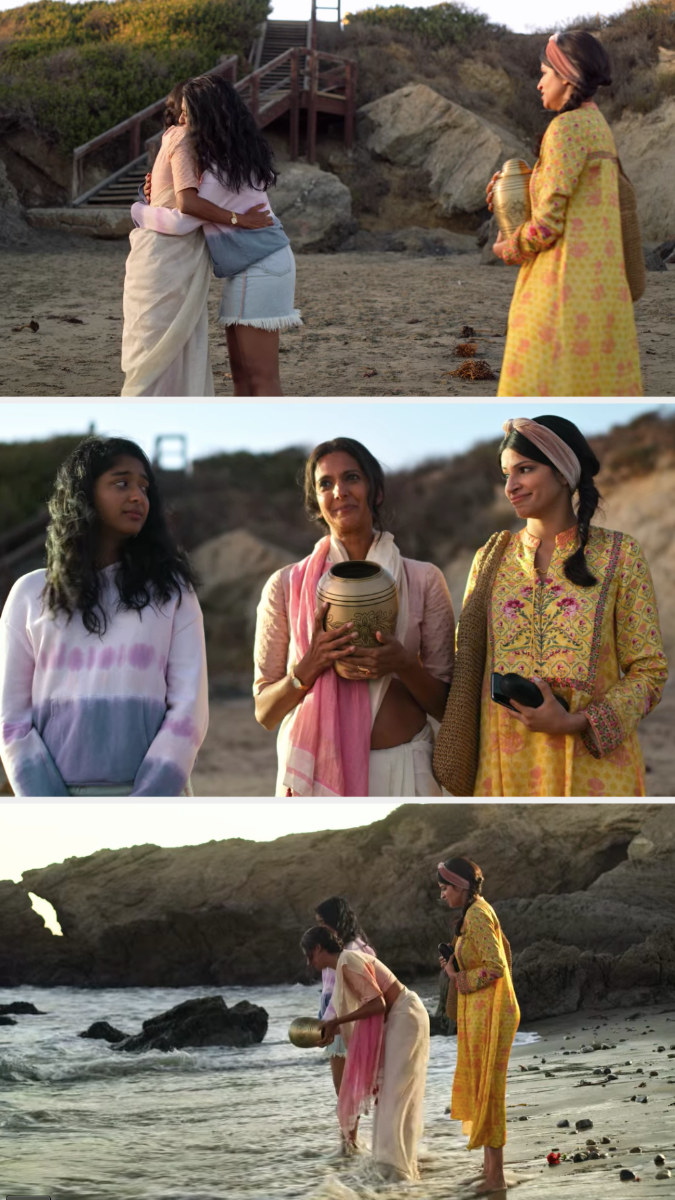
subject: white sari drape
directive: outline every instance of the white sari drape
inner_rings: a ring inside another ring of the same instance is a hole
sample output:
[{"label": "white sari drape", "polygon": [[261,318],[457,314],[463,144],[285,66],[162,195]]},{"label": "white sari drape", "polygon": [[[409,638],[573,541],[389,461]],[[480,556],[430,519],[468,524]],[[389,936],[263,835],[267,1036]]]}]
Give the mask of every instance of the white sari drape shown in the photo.
[{"label": "white sari drape", "polygon": [[[211,260],[202,229],[180,236],[160,234],[148,229],[136,228],[130,232],[130,252],[127,259],[123,302],[124,322],[122,344],[122,370],[126,373],[122,396],[212,396],[214,391],[208,346],[208,296],[211,273]],[[167,189],[161,196],[153,197],[157,203],[173,207],[175,203],[174,191]]]}]

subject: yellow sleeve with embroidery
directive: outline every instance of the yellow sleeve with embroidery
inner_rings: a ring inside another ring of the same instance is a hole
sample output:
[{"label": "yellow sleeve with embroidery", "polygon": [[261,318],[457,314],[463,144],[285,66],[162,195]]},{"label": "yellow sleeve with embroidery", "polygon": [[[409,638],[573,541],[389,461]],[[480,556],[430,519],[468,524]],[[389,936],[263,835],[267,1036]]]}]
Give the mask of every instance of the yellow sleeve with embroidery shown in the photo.
[{"label": "yellow sleeve with embroidery", "polygon": [[668,674],[668,667],[661,636],[657,606],[650,571],[638,542],[624,534],[618,568],[619,579],[614,618],[617,654],[622,677],[601,698],[591,701],[585,711],[590,725],[583,735],[584,744],[594,757],[599,758],[614,751],[636,727],[641,719],[659,702]]},{"label": "yellow sleeve with embroidery", "polygon": [[479,965],[469,969],[459,971],[456,977],[457,990],[465,994],[477,991],[489,986],[504,975],[504,957],[499,926],[495,916],[474,905],[468,911],[464,920],[465,931],[460,952],[463,961],[478,961]]},{"label": "yellow sleeve with embroidery", "polygon": [[511,265],[520,265],[534,258],[538,253],[550,249],[564,233],[568,200],[578,186],[581,173],[586,162],[588,151],[585,138],[580,135],[575,117],[575,112],[559,115],[553,120],[544,137],[536,170],[536,198],[530,220],[521,225],[506,241],[503,261]]}]

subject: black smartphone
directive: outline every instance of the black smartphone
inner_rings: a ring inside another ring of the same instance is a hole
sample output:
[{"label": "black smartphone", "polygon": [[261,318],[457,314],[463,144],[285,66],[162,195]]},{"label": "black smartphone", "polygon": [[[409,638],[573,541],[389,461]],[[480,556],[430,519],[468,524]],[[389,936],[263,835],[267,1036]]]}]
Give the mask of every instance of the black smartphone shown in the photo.
[{"label": "black smartphone", "polygon": [[438,949],[439,955],[447,961],[451,960],[453,953],[452,949],[450,945],[442,942],[438,944]]},{"label": "black smartphone", "polygon": [[[543,702],[543,695],[537,684],[515,673],[505,673],[491,672],[491,699],[507,708],[513,708],[510,700],[515,700],[519,703],[532,708],[539,708]],[[556,695],[556,699],[565,710],[569,711],[569,703],[562,697]]]}]

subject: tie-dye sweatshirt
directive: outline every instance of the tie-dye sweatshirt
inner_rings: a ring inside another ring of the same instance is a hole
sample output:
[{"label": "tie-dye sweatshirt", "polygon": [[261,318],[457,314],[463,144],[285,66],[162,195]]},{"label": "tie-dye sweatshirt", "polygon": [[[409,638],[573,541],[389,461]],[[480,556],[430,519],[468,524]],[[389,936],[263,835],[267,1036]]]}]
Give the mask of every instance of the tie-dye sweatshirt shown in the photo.
[{"label": "tie-dye sweatshirt", "polygon": [[15,795],[50,796],[69,795],[69,788],[133,784],[131,795],[174,796],[183,793],[208,724],[206,664],[202,614],[196,595],[184,590],[162,606],[147,605],[141,612],[117,608],[116,564],[102,570],[101,597],[108,623],[104,636],[87,633],[80,615],[51,614],[41,603],[46,571],[37,570],[19,579],[10,592],[0,620],[0,755]]}]

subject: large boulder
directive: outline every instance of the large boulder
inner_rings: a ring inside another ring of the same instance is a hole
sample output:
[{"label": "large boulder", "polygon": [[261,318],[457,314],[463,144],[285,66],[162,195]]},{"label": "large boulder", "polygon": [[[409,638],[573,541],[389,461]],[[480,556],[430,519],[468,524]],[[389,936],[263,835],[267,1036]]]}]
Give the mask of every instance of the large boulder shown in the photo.
[{"label": "large boulder", "polygon": [[191,559],[200,579],[199,597],[204,615],[209,671],[212,681],[227,673],[230,682],[239,678],[249,687],[251,675],[251,647],[253,643],[257,606],[263,584],[273,572],[294,560],[293,554],[269,544],[241,528],[210,538],[191,553]]},{"label": "large boulder", "polygon": [[[23,886],[51,900],[65,935],[55,939],[72,958],[71,981],[96,986],[231,986],[310,979],[297,943],[322,896],[342,893],[351,900],[380,956],[406,981],[437,971],[439,941],[447,940],[456,918],[439,905],[435,866],[441,858],[462,853],[479,862],[486,875],[486,897],[495,904],[513,949],[516,987],[525,1012],[541,1014],[548,1004],[580,1004],[633,1002],[637,990],[666,1002],[675,997],[675,955],[666,949],[675,917],[675,806],[638,802],[605,805],[499,804],[405,805],[369,827],[289,836],[267,843],[233,840],[177,849],[144,846],[98,854],[25,873]],[[15,982],[51,982],[48,962],[17,949],[14,954]],[[545,969],[555,977],[544,986],[537,977]],[[4,920],[0,925],[0,962],[5,934]],[[62,965],[57,979],[67,982]]]},{"label": "large boulder", "polygon": [[313,252],[335,250],[355,228],[351,207],[351,193],[336,175],[307,164],[292,162],[285,165],[271,194],[272,205],[276,214],[282,222],[295,251]]},{"label": "large boulder", "polygon": [[21,244],[27,242],[28,229],[25,221],[23,212],[16,189],[8,176],[6,164],[0,158],[0,209],[2,216],[0,223],[0,244]]},{"label": "large boulder", "polygon": [[397,166],[415,172],[414,188],[419,189],[427,178],[429,192],[439,203],[442,213],[448,217],[479,212],[485,208],[485,187],[494,171],[498,170],[506,159],[514,157],[533,159],[525,147],[511,132],[480,117],[422,84],[410,84],[363,106],[359,111],[359,134],[372,154]]},{"label": "large boulder", "polygon": [[48,208],[35,208],[27,210],[26,217],[32,227],[68,233],[75,233],[91,237],[108,240],[126,239],[133,226],[128,206],[123,208],[82,206],[80,207]]},{"label": "large boulder", "polygon": [[143,1022],[142,1033],[114,1043],[115,1050],[128,1051],[170,1050],[188,1047],[225,1046],[245,1047],[261,1042],[267,1032],[268,1016],[263,1008],[247,1001],[241,1001],[229,1009],[221,996],[211,996],[187,1001],[158,1016]]},{"label": "large boulder", "polygon": [[626,111],[619,122],[613,124],[613,132],[621,162],[636,191],[643,237],[645,241],[658,243],[675,237],[675,190],[673,186],[673,164],[675,160],[675,97],[669,97],[654,110],[645,114]]}]

